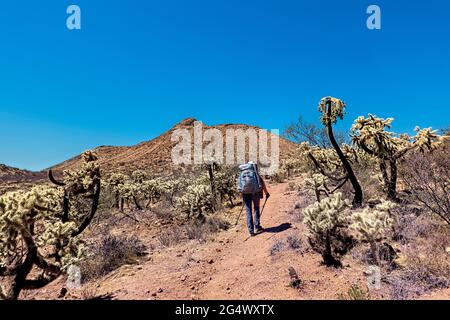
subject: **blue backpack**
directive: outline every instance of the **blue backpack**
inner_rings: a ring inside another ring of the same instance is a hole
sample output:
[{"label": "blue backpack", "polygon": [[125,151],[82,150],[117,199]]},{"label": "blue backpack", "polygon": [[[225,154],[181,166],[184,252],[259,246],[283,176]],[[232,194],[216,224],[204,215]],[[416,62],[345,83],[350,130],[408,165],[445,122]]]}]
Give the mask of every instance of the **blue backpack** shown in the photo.
[{"label": "blue backpack", "polygon": [[240,193],[247,194],[255,194],[261,192],[262,188],[258,173],[257,174],[257,169],[255,164],[244,164],[239,166],[240,172],[238,183],[238,189]]}]

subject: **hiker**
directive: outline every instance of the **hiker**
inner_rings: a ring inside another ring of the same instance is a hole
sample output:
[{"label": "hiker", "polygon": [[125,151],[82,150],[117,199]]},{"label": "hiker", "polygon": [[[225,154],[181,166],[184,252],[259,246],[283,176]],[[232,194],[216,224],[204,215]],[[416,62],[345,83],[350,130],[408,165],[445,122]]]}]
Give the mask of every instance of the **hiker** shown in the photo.
[{"label": "hiker", "polygon": [[[239,166],[240,172],[238,184],[238,190],[242,193],[244,205],[246,209],[247,225],[250,236],[254,236],[255,232],[261,232],[263,229],[260,223],[260,201],[263,197],[263,194],[266,194],[266,201],[270,196],[263,178],[259,174],[257,166],[254,162],[250,161],[249,163]],[[252,213],[252,204],[254,209]]]}]

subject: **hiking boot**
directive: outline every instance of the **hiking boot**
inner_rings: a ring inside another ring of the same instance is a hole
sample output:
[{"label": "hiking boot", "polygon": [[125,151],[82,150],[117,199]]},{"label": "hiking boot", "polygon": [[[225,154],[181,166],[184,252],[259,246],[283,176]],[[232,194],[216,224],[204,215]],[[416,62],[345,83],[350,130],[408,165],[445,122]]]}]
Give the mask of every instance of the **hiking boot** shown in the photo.
[{"label": "hiking boot", "polygon": [[255,226],[256,232],[261,232],[265,229],[261,226],[257,226],[256,228]]},{"label": "hiking boot", "polygon": [[254,231],[253,233],[252,231],[250,234],[251,237],[254,237],[255,235]]}]

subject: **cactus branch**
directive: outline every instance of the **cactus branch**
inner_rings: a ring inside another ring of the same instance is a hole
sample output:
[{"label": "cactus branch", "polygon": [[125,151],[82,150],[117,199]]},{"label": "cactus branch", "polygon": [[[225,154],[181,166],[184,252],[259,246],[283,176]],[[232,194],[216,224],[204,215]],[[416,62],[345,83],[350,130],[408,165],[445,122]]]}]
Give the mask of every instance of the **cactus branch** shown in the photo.
[{"label": "cactus branch", "polygon": [[310,151],[309,153],[308,151],[308,156],[314,164],[315,166],[321,174],[333,180],[338,182],[344,180],[348,179],[348,174],[345,175],[340,177],[337,177],[325,171],[324,169]]},{"label": "cactus branch", "polygon": [[332,110],[333,102],[331,99],[327,99],[326,104],[328,121],[325,121],[326,126],[329,138],[331,143],[339,157],[342,163],[350,181],[354,189],[354,193],[353,206],[356,207],[361,207],[363,198],[362,189],[357,179],[349,162],[343,153],[338,144],[334,136],[332,126]]},{"label": "cactus branch", "polygon": [[90,214],[85,218],[76,231],[72,233],[72,237],[75,237],[82,233],[85,230],[92,220],[97,210],[99,202],[101,185],[100,179],[96,179],[94,183],[94,191],[95,189],[93,201]]},{"label": "cactus branch", "polygon": [[48,176],[50,181],[56,185],[59,186],[65,186],[65,183],[61,182],[57,180],[56,179],[53,175],[53,173],[51,169],[48,172]]}]

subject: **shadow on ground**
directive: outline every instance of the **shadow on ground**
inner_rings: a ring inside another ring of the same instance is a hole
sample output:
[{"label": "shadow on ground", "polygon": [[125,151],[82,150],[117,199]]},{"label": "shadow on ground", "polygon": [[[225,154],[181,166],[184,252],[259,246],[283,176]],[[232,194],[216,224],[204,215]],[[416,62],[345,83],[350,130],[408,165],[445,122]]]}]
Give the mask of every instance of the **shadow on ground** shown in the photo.
[{"label": "shadow on ground", "polygon": [[262,232],[259,233],[279,233],[287,230],[293,227],[291,223],[283,223],[277,226],[265,228]]}]

